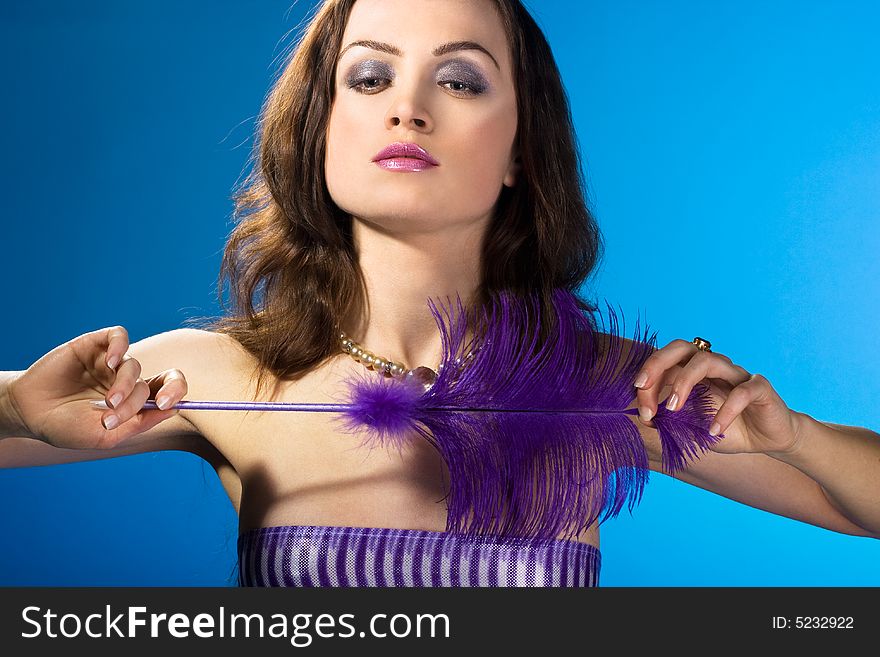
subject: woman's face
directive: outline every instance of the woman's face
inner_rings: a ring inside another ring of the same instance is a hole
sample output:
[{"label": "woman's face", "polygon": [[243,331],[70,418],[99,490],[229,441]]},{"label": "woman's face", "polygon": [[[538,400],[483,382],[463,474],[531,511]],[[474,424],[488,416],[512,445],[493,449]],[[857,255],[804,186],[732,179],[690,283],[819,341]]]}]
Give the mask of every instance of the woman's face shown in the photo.
[{"label": "woman's face", "polygon": [[[457,225],[488,219],[504,184],[511,186],[515,183],[514,142],[517,126],[517,108],[506,35],[491,0],[357,0],[347,23],[335,76],[336,93],[328,125],[325,170],[330,196],[344,212],[392,232],[427,233]],[[409,158],[374,162],[376,155],[393,143],[417,144],[437,162],[435,167]]]}]

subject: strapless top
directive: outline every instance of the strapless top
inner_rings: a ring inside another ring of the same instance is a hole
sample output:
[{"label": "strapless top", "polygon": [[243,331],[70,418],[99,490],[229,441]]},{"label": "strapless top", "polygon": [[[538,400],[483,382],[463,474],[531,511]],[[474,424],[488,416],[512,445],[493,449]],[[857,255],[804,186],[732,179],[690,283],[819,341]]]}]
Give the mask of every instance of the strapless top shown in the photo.
[{"label": "strapless top", "polygon": [[238,545],[240,586],[345,587],[538,587],[542,586],[583,587],[598,586],[601,557],[599,548],[573,540],[542,541],[525,538],[468,537],[444,532],[404,529],[319,526],[277,526],[252,529],[239,534]]}]

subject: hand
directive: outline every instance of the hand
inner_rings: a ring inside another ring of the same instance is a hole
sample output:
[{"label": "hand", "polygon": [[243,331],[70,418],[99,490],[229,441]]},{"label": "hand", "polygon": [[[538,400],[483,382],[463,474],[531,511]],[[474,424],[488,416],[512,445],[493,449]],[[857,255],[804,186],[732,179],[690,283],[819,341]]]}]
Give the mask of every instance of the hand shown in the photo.
[{"label": "hand", "polygon": [[[798,413],[789,409],[773,388],[768,380],[759,374],[751,374],[724,355],[700,350],[691,342],[677,338],[661,349],[655,351],[645,362],[641,371],[647,374],[647,380],[637,393],[638,407],[649,409],[651,419],[656,415],[660,391],[670,385],[672,390],[666,401],[676,394],[678,399],[672,412],[681,409],[696,384],[700,382],[709,386],[709,395],[717,412],[710,424],[718,423],[716,434],[724,436],[709,449],[721,453],[783,453],[792,451],[798,446],[800,421]],[[643,424],[653,427],[653,423],[641,416]]]},{"label": "hand", "polygon": [[[128,332],[121,325],[84,334],[57,347],[42,357],[10,383],[8,391],[12,404],[29,436],[57,447],[82,449],[95,448],[112,448],[131,436],[144,432],[179,412],[168,407],[177,403],[187,393],[187,382],[178,369],[170,369],[145,380],[141,378],[141,364],[135,359],[125,355],[129,348]],[[167,410],[152,409],[142,410],[144,402],[155,395],[158,399],[167,398]],[[90,401],[105,400],[111,410],[96,409]]]}]

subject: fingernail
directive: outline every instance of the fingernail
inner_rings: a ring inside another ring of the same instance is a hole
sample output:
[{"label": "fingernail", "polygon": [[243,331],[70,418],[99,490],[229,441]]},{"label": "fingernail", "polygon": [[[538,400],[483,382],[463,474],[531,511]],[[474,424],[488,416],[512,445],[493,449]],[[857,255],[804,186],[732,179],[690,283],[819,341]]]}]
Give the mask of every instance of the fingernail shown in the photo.
[{"label": "fingernail", "polygon": [[110,369],[115,369],[116,365],[118,362],[118,357],[114,355],[108,360],[107,365]]},{"label": "fingernail", "polygon": [[114,408],[118,406],[122,399],[122,394],[120,393],[116,393],[109,399],[110,406],[114,407]]},{"label": "fingernail", "polygon": [[170,398],[165,396],[161,396],[156,398],[156,404],[159,409],[165,410],[170,404]]},{"label": "fingernail", "polygon": [[678,402],[678,394],[673,393],[668,400],[666,406],[668,410],[674,410]]},{"label": "fingernail", "polygon": [[720,425],[718,422],[714,422],[711,426],[709,430],[709,434],[713,436],[716,436],[720,431]]},{"label": "fingernail", "polygon": [[647,381],[648,376],[646,372],[642,372],[637,378],[634,383],[635,387],[640,388],[644,386]]},{"label": "fingernail", "polygon": [[116,415],[111,415],[104,419],[104,425],[106,429],[110,430],[114,428],[118,425],[118,419]]},{"label": "fingernail", "polygon": [[639,414],[642,420],[646,422],[651,420],[652,416],[650,409],[643,407],[639,407]]}]

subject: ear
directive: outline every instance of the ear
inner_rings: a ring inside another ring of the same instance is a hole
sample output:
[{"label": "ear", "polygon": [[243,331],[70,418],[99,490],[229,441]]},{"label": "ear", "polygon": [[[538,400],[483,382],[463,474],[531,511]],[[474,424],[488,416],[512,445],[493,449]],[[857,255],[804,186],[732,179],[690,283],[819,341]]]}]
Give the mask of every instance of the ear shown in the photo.
[{"label": "ear", "polygon": [[508,187],[515,187],[521,168],[521,159],[518,154],[511,162],[503,179],[503,184]]}]

